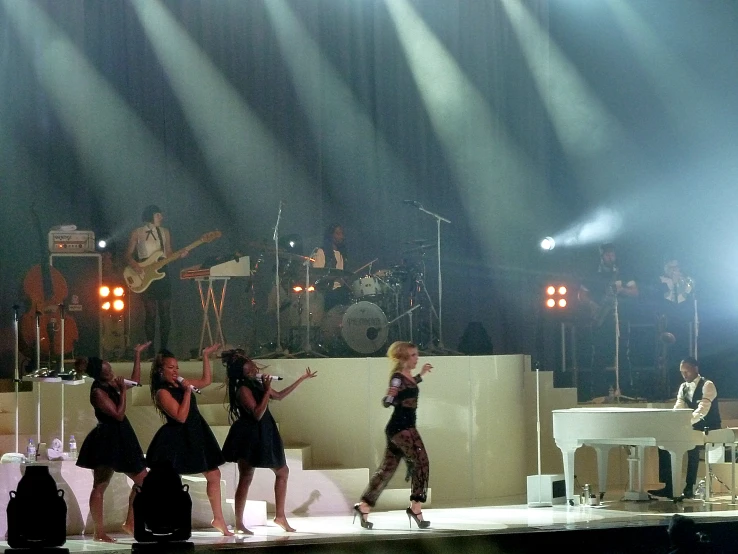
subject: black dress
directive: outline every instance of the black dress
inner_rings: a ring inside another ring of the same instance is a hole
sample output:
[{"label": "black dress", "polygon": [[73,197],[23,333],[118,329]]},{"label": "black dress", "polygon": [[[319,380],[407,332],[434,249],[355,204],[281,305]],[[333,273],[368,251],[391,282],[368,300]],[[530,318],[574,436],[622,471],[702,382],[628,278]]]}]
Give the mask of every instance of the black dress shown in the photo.
[{"label": "black dress", "polygon": [[136,474],[144,470],[146,466],[142,450],[136,435],[126,416],[121,422],[106,414],[97,408],[92,400],[96,390],[100,388],[117,405],[120,400],[120,392],[111,385],[94,380],[90,390],[90,401],[95,409],[95,415],[98,421],[97,426],[87,435],[80,449],[76,465],[88,469],[95,469],[99,467],[111,467],[114,471],[129,474]]},{"label": "black dress", "polygon": [[[273,468],[283,467],[286,463],[283,443],[274,419],[268,407],[258,422],[252,412],[244,407],[238,406],[239,418],[231,427],[224,444],[223,453],[226,461],[233,462],[243,459],[252,467]],[[239,385],[246,386],[252,393],[257,404],[261,401],[266,392],[260,382],[253,379],[247,379]]]},{"label": "black dress", "polygon": [[[193,474],[200,473],[217,468],[225,462],[217,441],[209,426],[199,412],[194,394],[190,398],[189,412],[184,423],[179,422],[165,414],[166,422],[157,432],[153,438],[146,453],[146,463],[148,467],[153,467],[158,461],[169,460],[178,474]],[[175,400],[181,405],[185,392],[181,387],[168,387],[167,389]]]}]

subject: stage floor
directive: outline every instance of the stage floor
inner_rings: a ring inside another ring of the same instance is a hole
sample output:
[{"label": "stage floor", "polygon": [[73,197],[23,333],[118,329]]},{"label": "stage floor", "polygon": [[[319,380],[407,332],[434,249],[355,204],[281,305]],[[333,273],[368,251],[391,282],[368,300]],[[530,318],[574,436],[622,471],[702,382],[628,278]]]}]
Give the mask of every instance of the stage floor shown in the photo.
[{"label": "stage floor", "polygon": [[[701,529],[709,530],[711,524],[735,524],[735,538],[738,543],[738,506],[731,504],[730,496],[718,496],[711,502],[688,500],[678,503],[656,500],[643,502],[621,501],[617,493],[608,493],[601,506],[560,506],[530,508],[524,503],[478,507],[430,508],[424,511],[424,517],[432,522],[431,528],[424,530],[409,527],[406,514],[402,511],[373,512],[370,518],[374,525],[372,530],[363,530],[357,521],[352,524],[352,516],[289,517],[290,523],[298,532],[287,533],[269,521],[269,525],[253,527],[254,536],[223,537],[215,531],[195,531],[190,540],[196,552],[262,550],[290,547],[295,551],[356,552],[387,551],[387,541],[419,540],[427,544],[427,540],[462,541],[466,538],[483,538],[487,541],[517,537],[516,544],[524,537],[536,534],[544,542],[554,533],[561,538],[563,532],[587,531],[592,539],[597,531],[648,532],[666,538],[666,528],[672,515],[678,513],[694,518]],[[132,536],[111,534],[119,541],[115,544],[98,543],[87,537],[70,537],[64,546],[71,552],[103,552],[108,554],[129,553],[134,542]],[[5,551],[8,543],[0,542],[1,551]],[[608,550],[598,547],[599,552],[620,550]],[[166,552],[162,546],[157,552]],[[498,551],[511,552],[505,548]]]}]

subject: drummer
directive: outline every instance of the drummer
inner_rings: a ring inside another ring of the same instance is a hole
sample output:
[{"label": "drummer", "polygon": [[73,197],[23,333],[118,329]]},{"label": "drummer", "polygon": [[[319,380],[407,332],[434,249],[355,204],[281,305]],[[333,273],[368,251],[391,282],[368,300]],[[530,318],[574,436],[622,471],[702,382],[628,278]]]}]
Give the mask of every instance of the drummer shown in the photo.
[{"label": "drummer", "polygon": [[[322,246],[316,249],[313,256],[314,260],[313,267],[335,269],[339,274],[344,271],[347,258],[343,227],[339,224],[334,223],[329,225],[324,234]],[[351,303],[351,296],[349,288],[343,278],[322,278],[315,276],[319,288],[325,288],[324,296],[325,300],[325,312],[337,305],[347,305]]]}]

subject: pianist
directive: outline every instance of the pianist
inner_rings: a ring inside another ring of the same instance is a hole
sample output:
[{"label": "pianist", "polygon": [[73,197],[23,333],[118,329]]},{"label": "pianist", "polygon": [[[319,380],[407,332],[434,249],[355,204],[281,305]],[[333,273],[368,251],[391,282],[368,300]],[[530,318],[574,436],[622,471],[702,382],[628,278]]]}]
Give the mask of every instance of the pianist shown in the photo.
[{"label": "pianist", "polygon": [[[702,377],[699,373],[698,361],[694,358],[689,357],[681,361],[680,372],[684,380],[678,391],[674,409],[688,408],[693,410],[692,417],[692,426],[694,430],[716,429],[721,428],[721,420],[718,403],[716,388],[713,382]],[[648,491],[651,496],[673,498],[673,492],[670,465],[670,454],[666,451],[659,448],[659,480],[665,484],[662,489]],[[686,484],[683,494],[683,498],[694,498],[693,490],[696,480],[699,462],[699,451],[704,447],[696,447],[687,452],[687,467]]]}]

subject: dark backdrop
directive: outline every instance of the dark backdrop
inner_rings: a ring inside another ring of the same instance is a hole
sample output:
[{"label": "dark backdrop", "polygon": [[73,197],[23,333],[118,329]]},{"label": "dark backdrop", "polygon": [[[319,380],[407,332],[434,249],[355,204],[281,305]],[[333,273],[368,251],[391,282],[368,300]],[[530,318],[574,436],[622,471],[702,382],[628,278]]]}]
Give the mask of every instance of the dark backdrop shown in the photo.
[{"label": "dark backdrop", "polygon": [[[12,304],[28,309],[21,281],[31,265],[45,259],[45,237],[51,226],[67,223],[111,237],[118,264],[126,238],[148,203],[160,204],[178,247],[217,227],[224,236],[171,267],[175,273],[212,255],[250,254],[253,262],[271,238],[282,200],[281,234],[300,234],[307,250],[318,245],[324,228],[333,221],[345,225],[352,269],[378,258],[373,269],[426,261],[427,288],[436,300],[435,256],[430,248],[423,261],[408,241],[436,239],[435,219],[401,202],[409,198],[452,221],[442,226],[444,343],[455,348],[467,322],[482,321],[498,353],[528,353],[541,359],[540,288],[547,279],[596,263],[598,240],[616,240],[624,260],[644,282],[656,278],[666,253],[675,253],[698,284],[701,295],[702,352],[711,371],[732,376],[737,293],[732,223],[735,200],[736,46],[738,7],[735,3],[670,0],[635,2],[417,0],[389,5],[382,0],[225,1],[9,0],[0,2],[0,226],[0,304],[4,373],[10,373]],[[274,331],[261,311],[272,278],[269,256],[258,278],[229,283],[224,326],[230,344],[269,340]],[[173,348],[182,356],[199,344],[201,310],[194,282],[175,280]],[[543,255],[537,248],[538,239],[590,218],[601,207],[617,212],[623,224],[593,239]],[[141,339],[139,304],[132,298],[133,342]]]}]

